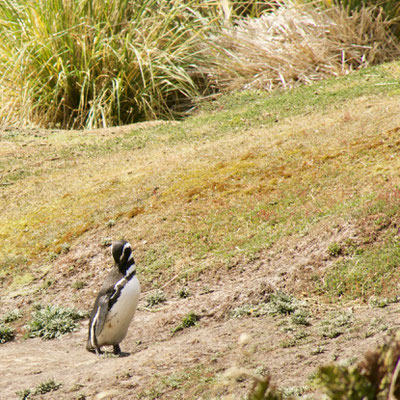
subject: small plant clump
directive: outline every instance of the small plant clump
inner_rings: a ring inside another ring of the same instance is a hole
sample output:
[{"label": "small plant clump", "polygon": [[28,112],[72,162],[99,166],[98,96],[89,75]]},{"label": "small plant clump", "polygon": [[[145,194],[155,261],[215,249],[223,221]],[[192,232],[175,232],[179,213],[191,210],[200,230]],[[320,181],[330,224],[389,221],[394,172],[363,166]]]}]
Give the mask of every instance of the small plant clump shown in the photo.
[{"label": "small plant clump", "polygon": [[343,312],[337,313],[332,313],[329,319],[326,320],[321,323],[321,329],[320,333],[322,338],[327,338],[332,339],[337,337],[343,334],[351,325],[353,321],[353,317],[351,313]]},{"label": "small plant clump", "polygon": [[84,281],[82,281],[78,280],[71,284],[71,286],[73,289],[80,290],[84,288],[88,284]]},{"label": "small plant clump", "polygon": [[298,309],[292,314],[291,319],[294,324],[308,326],[310,325],[309,318],[310,314],[308,310],[304,309]]},{"label": "small plant clump", "polygon": [[255,307],[248,304],[244,304],[244,305],[237,307],[234,309],[230,311],[229,316],[232,318],[240,318],[246,316],[252,315],[254,313]]},{"label": "small plant clump", "polygon": [[6,323],[14,322],[22,317],[22,312],[18,309],[14,309],[6,314],[2,319],[3,322]]},{"label": "small plant clump", "polygon": [[303,339],[308,337],[308,333],[304,331],[298,331],[291,335],[290,337],[286,338],[280,342],[280,346],[283,348],[287,348],[297,346],[298,343]]},{"label": "small plant clump", "polygon": [[15,330],[11,327],[3,323],[0,323],[0,344],[13,340],[15,336]]},{"label": "small plant clump", "polygon": [[50,379],[50,380],[40,383],[36,388],[32,389],[25,389],[21,391],[16,392],[17,395],[19,400],[24,400],[32,398],[33,396],[45,394],[53,391],[57,391],[62,385],[62,384],[57,382],[53,379]]},{"label": "small plant clump", "polygon": [[146,307],[152,308],[153,307],[161,303],[162,303],[166,302],[166,298],[165,293],[161,290],[157,290],[151,293],[146,296]]},{"label": "small plant clump", "polygon": [[69,252],[70,251],[70,247],[71,247],[69,243],[63,243],[61,246],[61,253],[63,253],[64,254]]},{"label": "small plant clump", "polygon": [[49,392],[58,390],[62,385],[60,384],[62,383],[58,383],[53,379],[48,380],[50,381],[40,383],[35,389],[35,394],[44,394]]},{"label": "small plant clump", "polygon": [[75,330],[77,326],[77,321],[87,317],[87,313],[73,309],[54,306],[48,306],[46,307],[38,306],[36,310],[32,314],[32,318],[26,326],[27,333],[25,334],[29,337],[40,337],[43,339],[52,339],[60,336],[64,334]]},{"label": "small plant clump", "polygon": [[18,400],[24,400],[29,399],[32,394],[33,396],[32,390],[30,389],[23,389],[25,390],[17,391],[16,394],[18,396]]},{"label": "small plant clump", "polygon": [[337,257],[342,253],[342,249],[341,245],[335,242],[333,242],[328,246],[328,250],[327,250],[329,255],[333,257]]},{"label": "small plant clump", "polygon": [[270,384],[270,379],[272,379],[268,376],[263,378],[254,378],[255,382],[253,387],[248,397],[249,400],[285,400],[283,399],[290,400],[291,397],[285,395]]},{"label": "small plant clump", "polygon": [[374,307],[380,308],[384,308],[390,305],[391,304],[399,303],[400,301],[400,296],[392,296],[394,297],[385,298],[387,297],[382,298],[378,298],[372,297],[370,300],[370,304]]},{"label": "small plant clump", "polygon": [[268,315],[272,316],[283,315],[292,315],[293,322],[300,325],[309,325],[308,319],[309,315],[309,311],[305,308],[305,304],[289,294],[279,291],[276,292],[269,294],[265,302],[256,305],[244,304],[232,310],[230,313],[230,318],[238,318],[251,315],[251,316],[258,317]]},{"label": "small plant clump", "polygon": [[173,334],[177,332],[193,326],[197,325],[197,323],[200,319],[200,318],[197,314],[193,312],[189,312],[182,320],[182,322],[172,330],[172,332]]},{"label": "small plant clump", "polygon": [[190,295],[190,291],[188,287],[184,286],[179,289],[178,289],[177,293],[180,298],[188,298]]},{"label": "small plant clump", "polygon": [[277,315],[281,314],[286,315],[291,314],[298,308],[299,304],[298,300],[292,296],[280,291],[270,295],[270,300],[269,305],[270,303],[271,312],[270,310],[271,315]]}]

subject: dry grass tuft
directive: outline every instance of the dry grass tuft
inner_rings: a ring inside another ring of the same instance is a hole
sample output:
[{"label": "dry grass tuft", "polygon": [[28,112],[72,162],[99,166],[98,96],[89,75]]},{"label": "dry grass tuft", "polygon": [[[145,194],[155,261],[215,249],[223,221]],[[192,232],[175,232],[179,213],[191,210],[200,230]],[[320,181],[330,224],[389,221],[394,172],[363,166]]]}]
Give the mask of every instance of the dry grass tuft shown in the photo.
[{"label": "dry grass tuft", "polygon": [[214,36],[215,46],[213,50],[214,61],[203,69],[213,78],[217,87],[227,90],[249,88],[269,90],[278,87],[289,87],[322,79],[328,76],[337,76],[365,66],[376,64],[399,57],[400,51],[399,44],[390,29],[390,22],[386,20],[382,12],[375,8],[363,8],[349,15],[345,8],[335,7],[327,9],[308,4],[300,5],[292,1],[283,3],[273,13],[265,14],[259,18],[238,20],[237,24],[225,28]]}]

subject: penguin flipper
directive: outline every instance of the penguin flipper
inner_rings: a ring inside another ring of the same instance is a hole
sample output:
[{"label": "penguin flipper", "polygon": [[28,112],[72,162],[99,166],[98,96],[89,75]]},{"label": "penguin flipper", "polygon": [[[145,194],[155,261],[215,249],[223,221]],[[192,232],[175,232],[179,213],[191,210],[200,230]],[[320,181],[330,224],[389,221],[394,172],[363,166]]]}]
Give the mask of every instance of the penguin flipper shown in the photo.
[{"label": "penguin flipper", "polygon": [[96,337],[101,333],[104,327],[105,322],[108,311],[109,302],[111,294],[112,293],[107,293],[99,297],[98,306],[97,316],[97,320],[95,326],[95,333]]}]

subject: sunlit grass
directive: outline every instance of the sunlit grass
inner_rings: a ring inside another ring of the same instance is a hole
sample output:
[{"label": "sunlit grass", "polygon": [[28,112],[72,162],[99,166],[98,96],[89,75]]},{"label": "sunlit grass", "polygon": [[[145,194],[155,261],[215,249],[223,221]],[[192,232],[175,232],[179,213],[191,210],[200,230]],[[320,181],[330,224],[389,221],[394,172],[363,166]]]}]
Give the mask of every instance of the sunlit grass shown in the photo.
[{"label": "sunlit grass", "polygon": [[400,15],[400,6],[397,0],[387,0],[383,1],[379,0],[330,0],[329,2],[325,0],[325,3],[330,6],[337,4],[343,6],[350,14],[354,12],[358,11],[364,7],[374,7],[378,9],[374,12],[378,14],[378,10],[382,10],[385,17],[390,23],[392,29],[398,37],[400,33],[399,19]]},{"label": "sunlit grass", "polygon": [[[245,18],[224,27],[221,32],[214,34],[215,45],[212,49],[213,55],[204,68],[219,88],[227,90],[248,88],[270,90],[280,87],[287,88],[309,83],[329,77],[346,74],[357,69],[395,59],[399,56],[399,46],[391,28],[399,26],[395,13],[389,14],[368,6],[372,3],[395,3],[378,1],[365,1],[364,7],[352,7],[350,13],[348,8],[334,5],[330,7],[321,6],[321,2],[287,0],[280,2],[271,2],[276,7],[274,12],[262,14],[260,18]],[[349,3],[341,0],[337,3]]]},{"label": "sunlit grass", "polygon": [[375,192],[367,198],[364,202],[355,212],[363,231],[363,241],[358,242],[343,243],[343,249],[347,256],[340,259],[326,272],[320,290],[333,299],[362,299],[366,301],[372,296],[380,297],[390,296],[398,293],[398,288],[400,257],[400,252],[399,248],[400,238],[396,220],[400,212],[400,192],[398,186],[393,187],[389,185]]},{"label": "sunlit grass", "polygon": [[[284,237],[308,234],[317,224],[329,224],[339,217],[356,221],[361,218],[354,210],[365,206],[377,189],[395,187],[399,166],[397,158],[392,156],[397,148],[396,130],[400,123],[397,110],[397,99],[389,96],[398,90],[393,81],[397,68],[395,63],[354,75],[268,96],[264,94],[247,92],[230,95],[211,105],[206,105],[197,115],[179,123],[134,127],[121,131],[103,130],[87,132],[72,132],[70,142],[65,131],[38,131],[34,140],[18,131],[0,139],[6,143],[18,145],[21,150],[17,159],[10,153],[3,159],[7,168],[2,179],[8,184],[1,186],[0,208],[1,274],[6,276],[19,274],[29,267],[33,274],[37,265],[52,262],[67,244],[69,249],[92,231],[100,244],[107,237],[124,237],[134,241],[136,257],[143,266],[141,273],[143,283],[159,287],[170,277],[198,274],[207,269],[229,269],[235,264],[260,257]],[[9,175],[20,169],[26,169],[30,172],[12,180]]]}]

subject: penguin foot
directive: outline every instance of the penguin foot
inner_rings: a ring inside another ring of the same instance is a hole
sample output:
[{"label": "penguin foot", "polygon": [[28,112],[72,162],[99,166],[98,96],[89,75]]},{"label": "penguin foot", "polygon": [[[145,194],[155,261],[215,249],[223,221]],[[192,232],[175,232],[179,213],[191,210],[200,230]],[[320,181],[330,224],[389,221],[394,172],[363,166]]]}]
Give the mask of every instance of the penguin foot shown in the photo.
[{"label": "penguin foot", "polygon": [[119,344],[115,345],[113,345],[113,354],[115,355],[119,355],[121,354],[121,350]]}]

